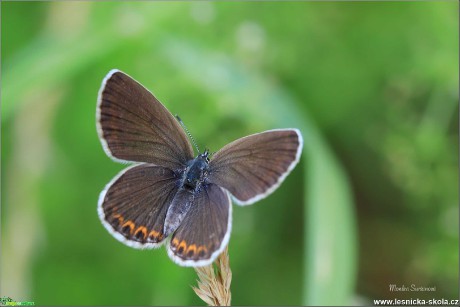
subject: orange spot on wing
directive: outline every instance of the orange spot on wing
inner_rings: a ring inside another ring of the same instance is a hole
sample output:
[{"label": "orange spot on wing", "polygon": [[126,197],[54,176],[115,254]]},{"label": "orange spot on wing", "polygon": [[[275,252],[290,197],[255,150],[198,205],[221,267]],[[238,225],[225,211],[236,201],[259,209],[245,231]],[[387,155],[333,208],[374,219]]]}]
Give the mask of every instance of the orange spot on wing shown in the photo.
[{"label": "orange spot on wing", "polygon": [[204,246],[199,246],[197,250],[197,253],[199,257],[203,257],[208,252],[206,247]]},{"label": "orange spot on wing", "polygon": [[151,230],[149,233],[148,237],[152,240],[157,242],[162,240],[163,239],[163,235],[159,232],[154,230]]},{"label": "orange spot on wing", "polygon": [[159,232],[158,232],[154,230],[152,230],[151,232],[150,230],[149,236],[154,237],[158,237],[160,235]]},{"label": "orange spot on wing", "polygon": [[179,245],[177,249],[178,253],[181,254],[187,249],[187,243],[183,240],[182,240]]},{"label": "orange spot on wing", "polygon": [[122,229],[126,228],[124,227],[129,227],[130,229],[129,234],[133,234],[132,233],[135,227],[135,224],[131,221],[130,220],[126,221],[122,226]]},{"label": "orange spot on wing", "polygon": [[147,235],[147,228],[143,226],[141,226],[137,228],[135,232],[135,236],[138,237],[138,234],[141,233],[142,233],[142,238],[145,239]]},{"label": "orange spot on wing", "polygon": [[121,214],[114,214],[113,217],[113,219],[117,219],[119,222],[119,224],[122,224],[124,220],[124,219]]},{"label": "orange spot on wing", "polygon": [[194,256],[197,249],[195,244],[191,244],[193,245],[190,245],[187,249],[186,253],[187,257],[192,257]]},{"label": "orange spot on wing", "polygon": [[179,240],[176,238],[175,237],[172,241],[172,245],[173,247],[177,247],[179,244]]}]

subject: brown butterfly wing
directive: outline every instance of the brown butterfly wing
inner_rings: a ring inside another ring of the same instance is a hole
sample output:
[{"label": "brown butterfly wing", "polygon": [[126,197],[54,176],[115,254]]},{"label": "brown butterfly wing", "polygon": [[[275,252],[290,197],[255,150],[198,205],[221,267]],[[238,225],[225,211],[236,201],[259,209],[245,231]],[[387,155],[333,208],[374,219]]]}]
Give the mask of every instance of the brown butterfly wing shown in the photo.
[{"label": "brown butterfly wing", "polygon": [[167,109],[144,87],[129,76],[118,70],[113,70],[104,78],[99,94],[97,112],[97,126],[100,139],[106,153],[114,160],[124,162],[129,161],[146,162],[175,169],[184,165],[189,160],[193,158],[193,150],[183,130],[177,121]]},{"label": "brown butterfly wing", "polygon": [[251,204],[273,192],[281,183],[298,162],[300,157],[303,141],[300,131],[296,129],[280,129],[278,130],[271,130],[241,138],[227,145],[216,153],[209,164],[210,168],[209,181],[218,185],[226,189],[231,193],[238,204],[243,205]]},{"label": "brown butterfly wing", "polygon": [[99,198],[98,209],[99,216],[104,226],[116,239],[129,246],[136,248],[154,248],[159,246],[165,239],[164,230],[164,226],[166,215],[172,201],[178,190],[177,178],[174,172],[167,168],[158,166],[151,164],[139,164],[127,168],[120,172],[106,187],[101,193]]},{"label": "brown butterfly wing", "polygon": [[214,184],[205,184],[194,198],[193,204],[182,222],[172,236],[167,248],[168,253],[172,260],[181,265],[186,266],[203,266],[212,263],[227,245],[229,239],[231,228],[231,202],[228,192]]}]

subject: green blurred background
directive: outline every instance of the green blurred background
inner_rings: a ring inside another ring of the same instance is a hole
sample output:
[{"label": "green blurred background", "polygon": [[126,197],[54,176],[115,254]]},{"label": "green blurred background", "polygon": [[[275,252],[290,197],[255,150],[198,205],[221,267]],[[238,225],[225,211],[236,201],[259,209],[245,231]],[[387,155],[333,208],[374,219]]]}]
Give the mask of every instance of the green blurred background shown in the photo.
[{"label": "green blurred background", "polygon": [[[167,256],[165,250],[141,251],[130,248],[113,239],[101,225],[96,212],[98,195],[108,181],[125,166],[112,162],[103,152],[95,128],[96,97],[102,80],[111,68],[121,69],[149,88],[171,112],[179,114],[199,144],[214,151],[236,138],[267,129],[293,126],[302,130],[305,143],[301,162],[275,194],[248,208],[234,206],[233,227],[229,250],[233,274],[232,303],[238,305],[323,305],[372,304],[372,299],[397,298],[458,298],[458,226],[458,3],[338,3],[300,2],[291,3],[159,2],[1,2],[2,117],[1,186],[2,216],[1,295],[42,305],[203,305],[189,286],[197,284],[194,269],[176,266]],[[388,285],[436,287],[434,292],[391,292]]]}]

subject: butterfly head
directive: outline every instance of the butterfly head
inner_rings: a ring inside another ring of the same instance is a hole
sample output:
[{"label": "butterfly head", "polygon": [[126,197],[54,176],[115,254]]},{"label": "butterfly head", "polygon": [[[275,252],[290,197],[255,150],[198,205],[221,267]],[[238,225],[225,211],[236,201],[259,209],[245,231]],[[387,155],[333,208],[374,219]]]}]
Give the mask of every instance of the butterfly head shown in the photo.
[{"label": "butterfly head", "polygon": [[211,154],[209,151],[209,149],[205,149],[205,151],[201,154],[199,154],[199,157],[208,163],[210,162],[210,158]]}]

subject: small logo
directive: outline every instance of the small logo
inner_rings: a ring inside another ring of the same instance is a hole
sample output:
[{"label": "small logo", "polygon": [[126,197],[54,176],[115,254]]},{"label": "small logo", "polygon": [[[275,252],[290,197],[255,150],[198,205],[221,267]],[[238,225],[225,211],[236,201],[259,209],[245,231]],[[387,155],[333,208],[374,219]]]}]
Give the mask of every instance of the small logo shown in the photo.
[{"label": "small logo", "polygon": [[0,306],[34,306],[35,304],[34,302],[28,301],[16,301],[9,297],[5,296],[4,296],[0,298]]}]

